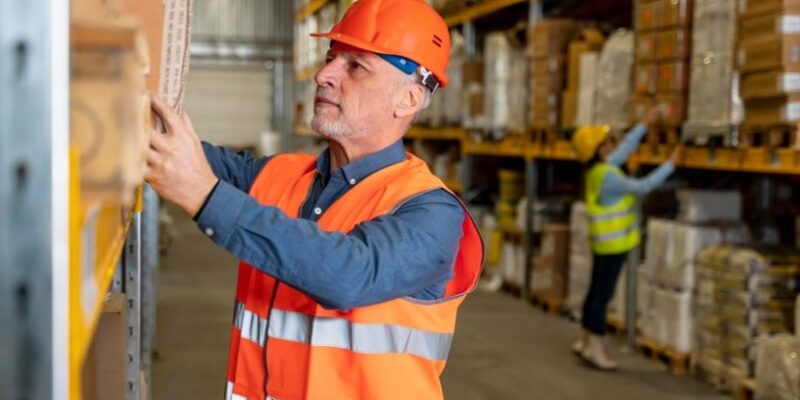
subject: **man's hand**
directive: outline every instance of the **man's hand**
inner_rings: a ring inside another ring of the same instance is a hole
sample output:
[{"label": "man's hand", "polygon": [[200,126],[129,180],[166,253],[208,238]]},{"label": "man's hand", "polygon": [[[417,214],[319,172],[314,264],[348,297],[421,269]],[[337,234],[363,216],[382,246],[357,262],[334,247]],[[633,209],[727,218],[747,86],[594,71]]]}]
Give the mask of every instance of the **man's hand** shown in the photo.
[{"label": "man's hand", "polygon": [[658,106],[652,106],[648,109],[643,122],[648,126],[652,126],[659,122],[661,118],[661,112]]},{"label": "man's hand", "polygon": [[186,113],[181,117],[157,95],[151,94],[152,108],[160,118],[166,128],[166,134],[153,130],[150,136],[150,147],[147,157],[148,170],[145,179],[159,195],[183,208],[187,213],[193,216],[198,212],[218,180],[211,169],[205,157],[200,140],[193,128],[190,119]]}]

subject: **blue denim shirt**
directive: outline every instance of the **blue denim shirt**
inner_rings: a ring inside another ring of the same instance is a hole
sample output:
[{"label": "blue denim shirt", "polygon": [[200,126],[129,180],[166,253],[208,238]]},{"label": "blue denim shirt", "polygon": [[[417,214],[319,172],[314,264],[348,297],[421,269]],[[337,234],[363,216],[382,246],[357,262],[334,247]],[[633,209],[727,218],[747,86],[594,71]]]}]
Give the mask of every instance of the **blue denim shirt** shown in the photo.
[{"label": "blue denim shirt", "polygon": [[[665,162],[646,176],[640,179],[622,176],[612,173],[605,174],[598,201],[602,205],[611,205],[617,202],[626,194],[630,193],[638,196],[642,196],[652,191],[663,184],[676,169],[671,162]],[[646,127],[642,124],[638,124],[630,131],[616,148],[606,157],[606,162],[620,168],[638,147],[640,142],[646,133]]]},{"label": "blue denim shirt", "polygon": [[238,258],[309,295],[326,308],[344,310],[408,296],[418,299],[431,300],[442,298],[447,283],[453,275],[453,265],[462,234],[461,226],[465,216],[460,203],[454,196],[441,189],[421,194],[405,202],[393,213],[360,224],[347,234],[322,231],[316,222],[328,208],[351,188],[374,172],[405,160],[403,143],[399,141],[385,149],[331,172],[329,151],[322,152],[317,161],[317,173],[298,219],[290,219],[278,208],[261,205],[247,193],[269,158],[255,158],[248,153],[236,153],[204,143],[204,153],[220,182],[209,196],[205,205],[196,217],[199,227],[216,243]]}]

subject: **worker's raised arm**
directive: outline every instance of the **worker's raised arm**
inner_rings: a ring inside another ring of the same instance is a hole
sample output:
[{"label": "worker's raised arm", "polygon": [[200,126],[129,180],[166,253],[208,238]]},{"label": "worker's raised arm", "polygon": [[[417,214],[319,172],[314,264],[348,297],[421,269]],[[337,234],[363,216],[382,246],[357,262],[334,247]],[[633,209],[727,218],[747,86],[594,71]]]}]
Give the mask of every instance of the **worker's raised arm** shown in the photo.
[{"label": "worker's raised arm", "polygon": [[633,127],[625,136],[619,144],[607,157],[606,162],[616,166],[622,166],[637,149],[647,132],[647,127],[658,121],[660,114],[656,108],[650,108],[643,120]]}]

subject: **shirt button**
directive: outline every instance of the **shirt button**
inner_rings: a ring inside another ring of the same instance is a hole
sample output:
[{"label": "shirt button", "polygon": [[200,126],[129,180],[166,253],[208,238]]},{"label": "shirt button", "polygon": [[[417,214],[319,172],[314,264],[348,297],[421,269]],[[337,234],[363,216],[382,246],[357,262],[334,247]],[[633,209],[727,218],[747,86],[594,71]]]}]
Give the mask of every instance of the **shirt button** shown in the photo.
[{"label": "shirt button", "polygon": [[313,211],[315,215],[321,215],[322,211],[322,209],[318,207],[313,210]]},{"label": "shirt button", "polygon": [[352,178],[349,180],[349,184],[351,185],[355,185],[357,181],[355,180],[357,179]]},{"label": "shirt button", "polygon": [[212,237],[214,234],[214,232],[213,228],[209,228],[211,227],[207,228],[206,227],[205,231],[204,231],[207,236]]}]

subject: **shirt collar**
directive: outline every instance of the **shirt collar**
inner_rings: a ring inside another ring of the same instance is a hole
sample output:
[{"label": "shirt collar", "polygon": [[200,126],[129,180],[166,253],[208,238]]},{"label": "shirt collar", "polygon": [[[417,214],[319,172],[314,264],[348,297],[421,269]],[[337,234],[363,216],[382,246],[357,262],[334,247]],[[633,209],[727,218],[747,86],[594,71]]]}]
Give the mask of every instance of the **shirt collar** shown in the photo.
[{"label": "shirt collar", "polygon": [[[379,151],[352,163],[348,164],[333,173],[341,171],[348,182],[359,182],[375,172],[392,165],[396,164],[405,160],[406,156],[405,149],[401,139],[389,146]],[[330,178],[330,150],[326,149],[317,159],[317,170],[321,177],[326,181]]]}]

